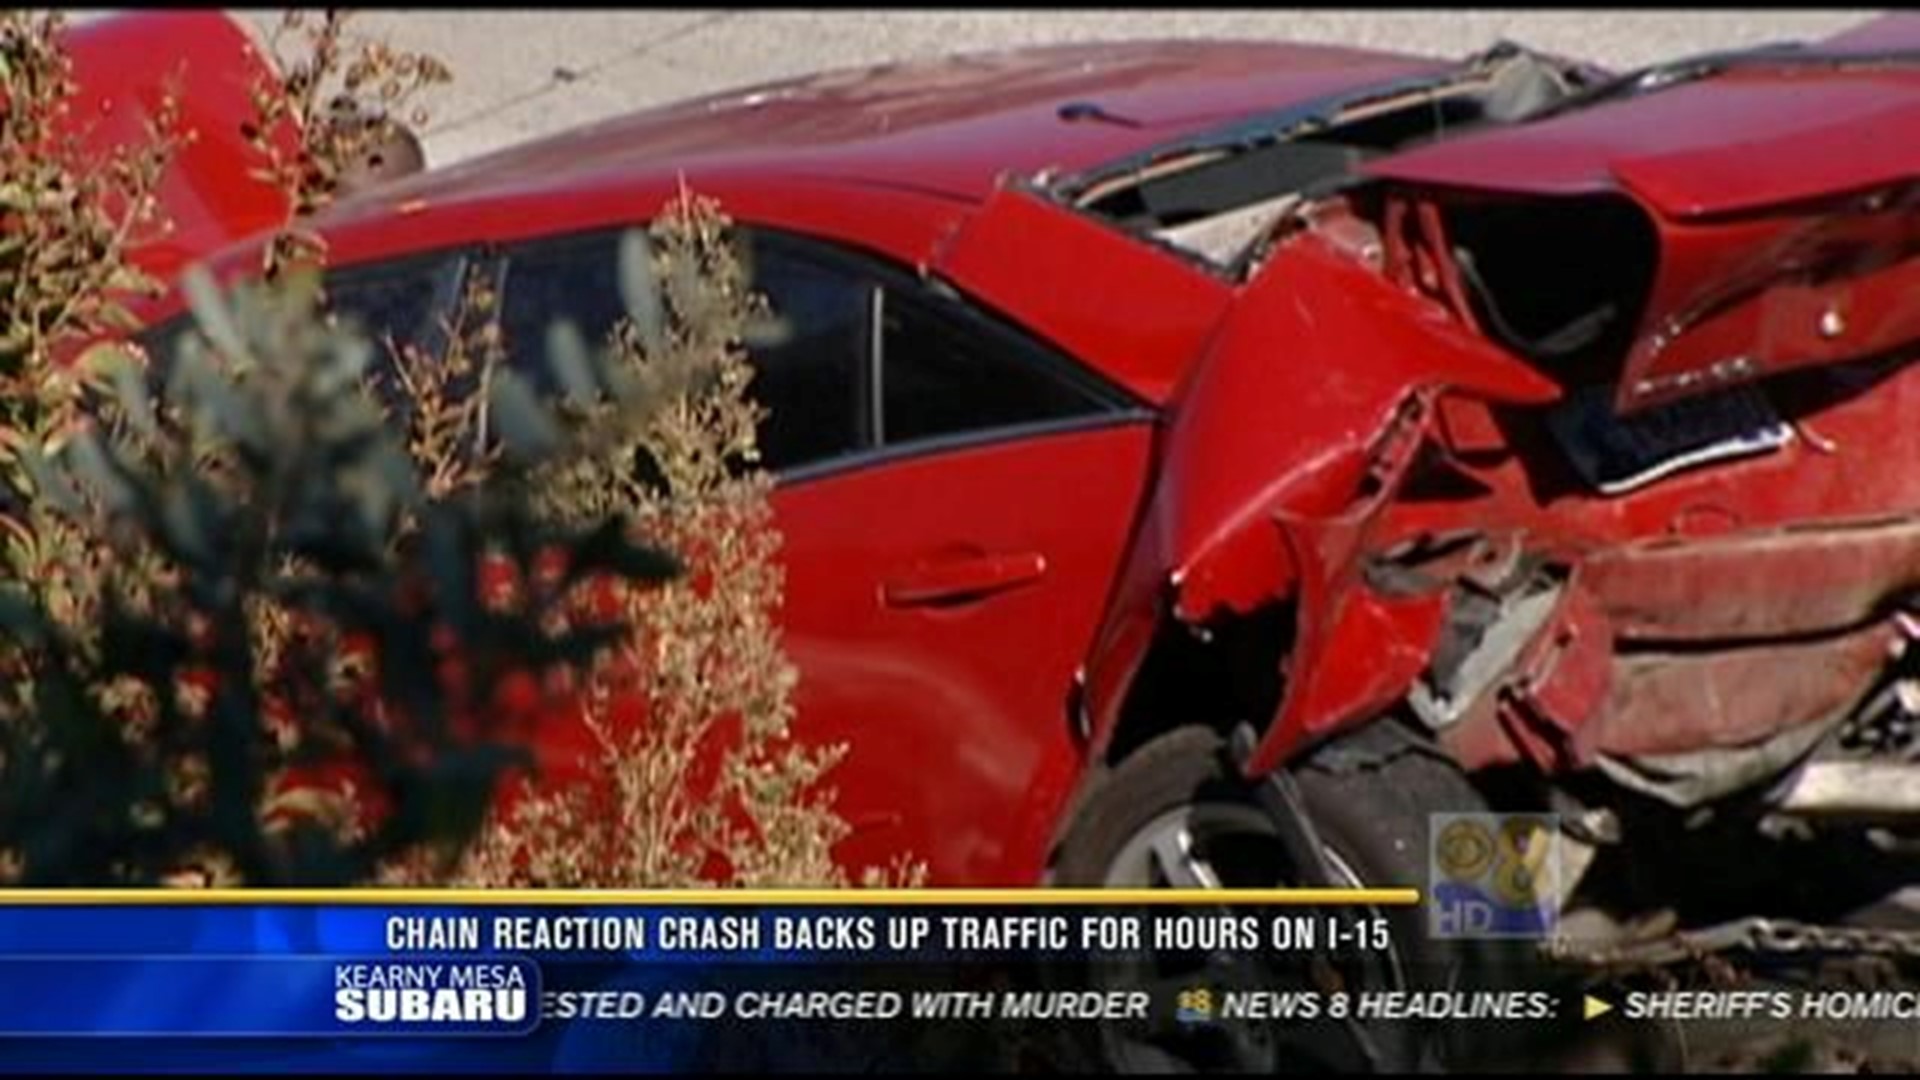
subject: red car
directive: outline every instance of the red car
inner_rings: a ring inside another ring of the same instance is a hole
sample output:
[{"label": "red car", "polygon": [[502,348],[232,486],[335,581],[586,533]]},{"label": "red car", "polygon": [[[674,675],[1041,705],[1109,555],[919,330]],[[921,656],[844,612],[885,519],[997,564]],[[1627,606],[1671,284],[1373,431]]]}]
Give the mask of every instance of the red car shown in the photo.
[{"label": "red car", "polygon": [[756,356],[788,571],[787,642],[801,669],[802,733],[853,744],[838,774],[853,864],[912,851],[940,884],[1269,884],[1276,880],[1429,884],[1429,813],[1495,809],[1553,814],[1564,871],[1551,898],[1588,930],[1562,951],[1634,950],[1643,918],[1668,911],[1684,935],[1772,914],[1837,923],[1906,882],[1920,795],[1911,770],[1920,553],[1920,302],[1920,35],[1920,21],[1892,16],[1820,44],[1701,56],[1623,76],[1505,45],[1459,63],[1355,50],[1268,43],[1162,42],[1045,48],[817,76],[638,113],[413,177],[340,204],[313,223],[329,239],[337,301],[403,337],[428,325],[473,274],[498,278],[509,342],[565,315],[590,334],[618,317],[614,239],[686,185],[721,202],[753,244],[760,286],[796,333]]}]

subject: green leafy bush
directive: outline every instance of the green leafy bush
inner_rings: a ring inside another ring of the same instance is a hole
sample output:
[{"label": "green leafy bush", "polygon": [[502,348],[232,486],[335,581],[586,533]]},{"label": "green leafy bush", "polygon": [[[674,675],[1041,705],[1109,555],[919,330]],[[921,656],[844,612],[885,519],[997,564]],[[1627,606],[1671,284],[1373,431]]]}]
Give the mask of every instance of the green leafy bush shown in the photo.
[{"label": "green leafy bush", "polygon": [[[685,197],[629,244],[622,273],[631,318],[597,348],[557,326],[547,342],[561,401],[544,401],[502,366],[489,295],[472,293],[440,352],[377,347],[327,319],[316,269],[326,252],[292,220],[266,253],[269,284],[222,296],[202,279],[189,288],[200,329],[161,372],[133,347],[72,348],[127,323],[119,298],[152,287],[128,256],[146,232],[165,226],[152,197],[180,132],[170,105],[147,143],[84,161],[63,117],[73,89],[52,17],[0,16],[0,456],[0,881],[37,884],[343,884],[367,882],[645,886],[845,884],[831,849],[846,832],[825,782],[844,747],[808,747],[792,733],[795,672],[779,641],[780,543],[753,437],[760,417],[742,344],[763,316],[716,207]],[[279,56],[283,85],[259,88],[258,174],[285,184],[291,208],[322,206],[379,126],[348,127],[288,144],[266,134],[371,92],[376,116],[448,74],[436,63],[374,43],[347,47],[337,12],[303,29],[311,56]],[[529,755],[560,723],[586,732],[583,759],[542,771]],[[390,413],[371,390],[376,376],[400,394]],[[866,880],[917,880],[908,864]]]},{"label": "green leafy bush", "polygon": [[[621,517],[560,525],[538,512],[515,478],[568,452],[555,424],[510,372],[496,375],[489,411],[502,449],[497,481],[430,498],[404,442],[365,389],[372,345],[317,316],[315,278],[302,276],[223,300],[202,279],[192,291],[203,337],[188,340],[156,401],[135,369],[104,360],[111,388],[102,422],[77,431],[54,452],[24,454],[44,515],[103,543],[115,556],[93,579],[95,627],[72,633],[26,583],[0,588],[0,624],[11,665],[30,674],[0,692],[0,837],[8,840],[19,883],[156,882],[195,866],[212,878],[256,885],[356,882],[409,851],[456,851],[476,834],[501,772],[519,761],[538,702],[502,693],[509,686],[546,685],[556,672],[588,670],[597,654],[628,635],[620,620],[554,619],[575,592],[603,576],[634,584],[664,580],[676,569],[670,556],[633,542]],[[331,814],[314,812],[327,775],[349,782],[350,803]],[[263,603],[280,613],[281,633],[264,634],[256,614]],[[521,583],[502,603],[489,577]],[[621,408],[645,415],[647,403],[628,399]]]}]

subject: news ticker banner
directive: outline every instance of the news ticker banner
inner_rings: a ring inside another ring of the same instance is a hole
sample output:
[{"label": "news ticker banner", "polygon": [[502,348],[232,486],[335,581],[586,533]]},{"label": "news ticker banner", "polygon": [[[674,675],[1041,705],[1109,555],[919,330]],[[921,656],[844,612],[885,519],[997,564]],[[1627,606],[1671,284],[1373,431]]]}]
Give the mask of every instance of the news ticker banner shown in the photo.
[{"label": "news ticker banner", "polygon": [[849,1068],[904,1061],[987,1065],[1013,1040],[1030,1036],[1038,1049],[1063,1028],[1155,1020],[1187,1026],[1287,1012],[1341,1014],[1348,1004],[1303,993],[1282,1001],[1254,976],[1241,991],[1209,980],[1197,962],[1188,973],[1150,971],[1142,956],[1240,957],[1383,955],[1394,947],[1395,919],[1420,901],[1415,889],[1380,890],[635,892],[155,891],[0,890],[0,1070],[88,1067],[385,1071],[456,1069],[549,1071]]},{"label": "news ticker banner", "polygon": [[[1115,1054],[1153,1070],[1175,1061],[1263,1071],[1311,1059],[1354,1029],[1441,1025],[1550,1043],[1604,1021],[1920,1019],[1920,996],[1797,993],[1593,992],[1538,980],[1463,987],[1452,968],[1426,969],[1434,944],[1460,938],[1527,941],[1553,930],[1558,869],[1541,820],[1441,814],[1432,822],[1428,879],[1420,889],[1251,890],[412,891],[0,890],[0,1071],[132,1070],[226,1072],[971,1070],[988,1072],[1113,1068]],[[1265,1060],[1234,1058],[1255,1031]]]},{"label": "news ticker banner", "polygon": [[1255,1026],[1318,1031],[1359,1020],[1459,1016],[1542,1022],[1577,1014],[1578,1004],[1534,988],[1469,1001],[1437,976],[1431,994],[1406,980],[1390,995],[1330,990],[1299,977],[1317,959],[1354,969],[1408,964],[1420,937],[1538,936],[1553,914],[1526,883],[1550,880],[1545,863],[1516,861],[1521,831],[1508,819],[1453,815],[1436,822],[1426,890],[859,890],[747,892],[0,890],[0,1070],[115,1068],[274,1071],[544,1070],[730,1070],[952,1066],[1002,1072],[1034,1063],[1098,1068],[1095,1034],[1120,1029],[1199,1043]]}]

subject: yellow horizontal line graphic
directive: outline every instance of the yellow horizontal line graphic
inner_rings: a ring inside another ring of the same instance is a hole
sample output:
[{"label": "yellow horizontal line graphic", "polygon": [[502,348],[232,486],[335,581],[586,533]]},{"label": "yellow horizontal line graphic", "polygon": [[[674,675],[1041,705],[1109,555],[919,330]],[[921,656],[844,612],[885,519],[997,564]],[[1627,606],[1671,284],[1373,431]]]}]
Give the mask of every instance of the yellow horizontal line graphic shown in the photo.
[{"label": "yellow horizontal line graphic", "polygon": [[0,906],[293,905],[691,906],[1027,906],[1220,906],[1231,905],[1338,906],[1410,906],[1420,902],[1419,891],[1411,888],[1137,889],[1073,888],[1045,889],[676,889],[614,890],[575,889],[261,888],[0,888]]}]

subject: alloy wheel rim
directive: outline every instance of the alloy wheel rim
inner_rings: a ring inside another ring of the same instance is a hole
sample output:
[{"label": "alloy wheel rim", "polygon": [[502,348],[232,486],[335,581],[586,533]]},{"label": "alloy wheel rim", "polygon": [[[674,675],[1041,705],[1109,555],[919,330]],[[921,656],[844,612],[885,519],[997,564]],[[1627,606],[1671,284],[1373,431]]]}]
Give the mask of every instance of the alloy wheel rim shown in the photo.
[{"label": "alloy wheel rim", "polygon": [[[1282,887],[1299,882],[1290,870],[1279,831],[1262,809],[1238,802],[1201,801],[1172,808],[1149,821],[1132,835],[1108,863],[1102,884],[1111,888],[1175,888]],[[1297,1026],[1240,1020],[1186,1024],[1157,1017],[1145,1023],[1104,1022],[1099,1037],[1104,1056],[1122,1070],[1147,1072],[1190,1071],[1273,1072],[1301,1068],[1320,1070],[1364,1059],[1356,1045],[1328,1048],[1328,1035],[1291,1037]],[[1162,1012],[1182,988],[1206,987],[1213,991],[1315,989],[1315,974],[1304,959],[1290,971],[1251,956],[1214,952],[1194,963],[1192,954],[1157,954],[1149,949],[1091,967],[1098,989],[1146,989]],[[1385,968],[1364,973],[1366,986],[1405,987],[1404,964],[1396,948],[1379,955]],[[1348,859],[1330,847],[1322,851],[1340,886],[1360,887],[1364,884]]]}]

